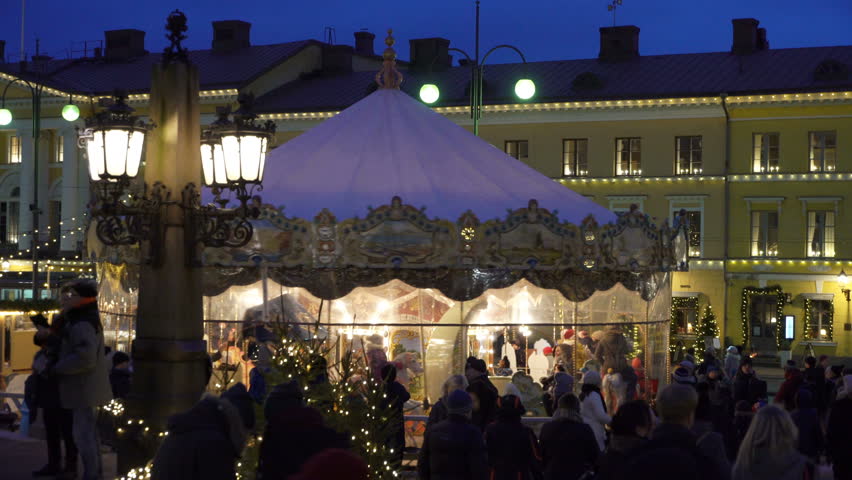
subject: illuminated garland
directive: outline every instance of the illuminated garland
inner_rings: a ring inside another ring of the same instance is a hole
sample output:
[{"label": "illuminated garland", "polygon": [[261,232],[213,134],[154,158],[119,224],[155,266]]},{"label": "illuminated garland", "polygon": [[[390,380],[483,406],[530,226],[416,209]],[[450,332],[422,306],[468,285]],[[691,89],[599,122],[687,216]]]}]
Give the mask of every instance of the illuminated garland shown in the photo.
[{"label": "illuminated garland", "polygon": [[716,315],[712,310],[712,306],[708,304],[704,310],[704,314],[699,321],[699,324],[696,330],[697,337],[693,346],[697,352],[701,352],[705,351],[704,339],[707,337],[719,338],[720,332],[716,319]]},{"label": "illuminated garland", "polygon": [[783,336],[782,328],[780,326],[781,319],[783,319],[783,309],[785,298],[784,293],[780,286],[774,286],[765,288],[747,287],[743,288],[741,308],[741,322],[743,337],[743,345],[749,345],[750,341],[751,296],[756,295],[774,295],[777,297],[776,302],[776,324],[775,333],[776,347],[780,349]]},{"label": "illuminated garland", "polygon": [[687,349],[686,345],[682,345],[678,349],[677,340],[679,335],[681,335],[677,330],[677,317],[681,308],[690,308],[698,310],[698,297],[672,297],[670,328],[670,344],[669,349],[673,359],[674,358]]},{"label": "illuminated garland", "polygon": [[[804,302],[804,333],[803,338],[808,339],[815,339],[810,335],[811,326],[813,301],[811,298],[805,297]],[[823,323],[822,327],[826,329],[826,339],[832,342],[833,338],[834,306],[833,302],[829,302],[829,308],[827,314],[827,320]]]}]

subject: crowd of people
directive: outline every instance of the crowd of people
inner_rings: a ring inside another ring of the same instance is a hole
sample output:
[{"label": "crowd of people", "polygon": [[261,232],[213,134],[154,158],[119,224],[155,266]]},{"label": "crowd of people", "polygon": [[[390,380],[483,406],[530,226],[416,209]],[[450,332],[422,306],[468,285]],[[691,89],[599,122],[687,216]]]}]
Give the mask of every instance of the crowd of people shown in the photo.
[{"label": "crowd of people", "polygon": [[572,389],[550,392],[557,406],[550,421],[542,426],[537,436],[521,422],[525,409],[519,396],[510,394],[501,397],[481,369],[482,361],[469,357],[465,377],[451,376],[444,385],[440,415],[430,416],[418,462],[420,479],[494,479],[607,479],[640,478],[794,480],[819,478],[832,467],[835,479],[852,479],[852,370],[830,365],[828,357],[806,358],[804,371],[789,363],[785,380],[772,400],[768,397],[766,383],[756,375],[751,359],[732,346],[720,360],[709,350],[697,364],[692,348],[674,370],[671,384],[662,388],[650,402],[638,398],[638,393],[611,408],[601,391],[601,374],[595,370],[582,371],[578,396]]},{"label": "crowd of people", "polygon": [[[829,463],[837,480],[852,477],[852,370],[831,363],[827,357],[805,359],[804,370],[788,363],[784,381],[773,398],[769,398],[766,383],[755,373],[751,358],[732,345],[721,360],[709,349],[698,362],[692,349],[672,369],[671,384],[656,391],[644,391],[644,368],[638,358],[627,361],[632,347],[615,327],[594,339],[581,333],[573,345],[559,344],[553,352],[557,360],[551,375],[540,380],[545,387],[543,400],[551,419],[535,431],[522,421],[527,411],[520,391],[509,388],[502,396],[489,377],[489,369],[484,360],[469,357],[463,375],[452,375],[444,382],[441,396],[431,408],[417,460],[418,476],[423,479],[598,479],[645,478],[813,480]],[[304,397],[328,383],[324,373],[302,385],[296,380],[275,385],[252,381],[251,390],[239,382],[220,395],[206,394],[189,410],[170,418],[166,436],[153,461],[152,479],[232,479],[251,431],[261,435],[256,477],[260,480],[367,479],[369,466],[351,450],[351,436],[327,425],[317,406],[308,405]],[[62,288],[61,311],[49,325],[42,317],[34,341],[39,347],[27,385],[27,404],[43,416],[47,437],[47,464],[32,475],[75,479],[80,458],[84,480],[103,478],[96,407],[129,394],[133,380],[129,356],[121,352],[107,354],[97,307],[97,288],[93,281],[78,280]],[[390,411],[386,444],[400,462],[405,448],[403,405],[411,396],[396,378],[397,368],[389,361],[373,373],[385,388],[381,408]],[[573,346],[588,349],[592,357],[572,375]],[[255,426],[255,409],[262,405],[266,424]],[[325,359],[317,356],[312,371],[326,372]],[[498,375],[507,373],[505,360],[491,370]],[[203,387],[207,387],[214,367],[209,363]],[[353,389],[352,405],[365,399]],[[252,378],[263,378],[260,365]],[[619,395],[611,384],[620,381]]]}]

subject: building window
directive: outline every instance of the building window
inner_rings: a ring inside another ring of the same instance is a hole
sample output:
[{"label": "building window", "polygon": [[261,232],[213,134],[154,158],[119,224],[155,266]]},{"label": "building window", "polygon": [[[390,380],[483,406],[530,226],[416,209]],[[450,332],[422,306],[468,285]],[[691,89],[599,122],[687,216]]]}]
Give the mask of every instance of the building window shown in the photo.
[{"label": "building window", "polygon": [[833,211],[809,211],[808,215],[807,236],[809,257],[835,257],[835,216]]},{"label": "building window", "polygon": [[700,210],[694,210],[692,211],[686,210],[686,219],[688,223],[687,233],[688,245],[688,257],[700,257],[702,253],[702,233],[701,229],[702,225],[701,212]]},{"label": "building window", "polygon": [[11,136],[9,140],[9,154],[8,152],[9,163],[14,164],[20,164],[22,160],[22,151],[21,136]]},{"label": "building window", "polygon": [[674,316],[673,320],[675,332],[679,335],[690,335],[694,334],[697,327],[698,319],[698,301],[697,297],[685,297],[674,302]]},{"label": "building window", "polygon": [[681,136],[675,138],[676,156],[676,175],[698,175],[702,173],[702,136]]},{"label": "building window", "polygon": [[55,152],[54,163],[62,163],[64,160],[64,137],[60,135],[55,137],[56,141],[55,148]]},{"label": "building window", "polygon": [[756,294],[751,296],[750,303],[750,320],[752,329],[751,334],[753,340],[762,339],[775,339],[778,320],[777,316],[778,312],[777,304],[778,300],[778,295],[760,295]]},{"label": "building window", "polygon": [[774,257],[778,255],[778,211],[752,211],[751,234],[751,255],[754,257]]},{"label": "building window", "polygon": [[808,310],[806,313],[805,330],[806,338],[812,340],[824,340],[828,341],[832,340],[831,335],[832,331],[833,311],[833,301],[827,300],[807,299],[805,303]]},{"label": "building window", "polygon": [[563,176],[573,176],[575,177],[588,175],[588,139],[565,139],[563,142]]},{"label": "building window", "polygon": [[830,172],[835,170],[836,150],[836,134],[833,130],[826,132],[810,132],[809,137],[809,146],[810,172]]},{"label": "building window", "polygon": [[641,175],[641,138],[616,138],[616,175],[621,176],[636,176]]},{"label": "building window", "polygon": [[0,241],[6,244],[18,244],[19,201],[4,201],[0,203]]},{"label": "building window", "polygon": [[778,133],[755,133],[753,136],[753,172],[758,173],[771,172],[775,172],[779,171],[779,150],[780,141]]},{"label": "building window", "polygon": [[505,142],[505,153],[513,157],[514,158],[525,162],[528,161],[528,141],[524,140],[511,140]]}]

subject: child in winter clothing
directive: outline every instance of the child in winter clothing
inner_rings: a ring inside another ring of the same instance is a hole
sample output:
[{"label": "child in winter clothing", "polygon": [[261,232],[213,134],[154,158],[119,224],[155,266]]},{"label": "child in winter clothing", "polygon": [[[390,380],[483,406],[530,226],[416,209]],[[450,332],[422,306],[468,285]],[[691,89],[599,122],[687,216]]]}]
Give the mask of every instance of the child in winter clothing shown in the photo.
[{"label": "child in winter clothing", "polygon": [[584,422],[590,426],[595,435],[600,452],[605,449],[606,435],[605,426],[611,422],[611,418],[607,413],[607,409],[600,391],[601,381],[600,374],[594,371],[590,371],[585,373],[582,379],[582,389],[579,397],[581,402],[581,408],[580,412]]}]

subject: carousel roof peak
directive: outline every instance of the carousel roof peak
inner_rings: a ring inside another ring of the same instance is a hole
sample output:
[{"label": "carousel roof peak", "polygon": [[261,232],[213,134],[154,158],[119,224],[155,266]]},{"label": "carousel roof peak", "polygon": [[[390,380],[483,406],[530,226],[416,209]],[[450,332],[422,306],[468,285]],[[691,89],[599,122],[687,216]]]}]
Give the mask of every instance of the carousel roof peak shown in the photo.
[{"label": "carousel roof peak", "polygon": [[[312,219],[325,208],[338,219],[363,217],[371,206],[387,205],[392,197],[400,197],[404,204],[425,208],[425,214],[454,222],[469,210],[481,220],[502,219],[511,211],[527,207],[531,199],[536,199],[538,207],[554,212],[560,220],[579,225],[590,215],[601,225],[616,222],[616,215],[593,201],[563,186],[483,140],[398,89],[389,87],[379,89],[342,112],[271,151],[267,159],[262,203],[285,209],[287,217]],[[382,78],[389,86],[397,77],[391,76]]]},{"label": "carousel roof peak", "polygon": [[397,70],[396,63],[396,53],[393,47],[395,40],[392,35],[393,30],[388,28],[388,35],[385,40],[387,47],[383,54],[383,64],[382,68],[377,74],[375,80],[380,89],[392,89],[399,90],[401,84],[403,80],[402,74]]}]

